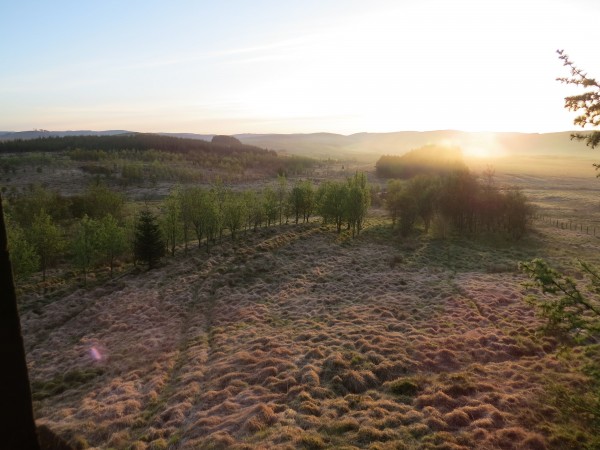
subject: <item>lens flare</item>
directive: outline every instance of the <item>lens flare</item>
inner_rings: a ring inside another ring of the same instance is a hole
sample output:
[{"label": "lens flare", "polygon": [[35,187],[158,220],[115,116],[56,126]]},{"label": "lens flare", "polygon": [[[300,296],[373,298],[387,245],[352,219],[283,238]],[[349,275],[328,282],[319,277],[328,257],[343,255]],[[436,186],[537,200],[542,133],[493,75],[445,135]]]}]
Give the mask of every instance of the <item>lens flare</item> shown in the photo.
[{"label": "lens flare", "polygon": [[99,350],[95,347],[92,347],[89,351],[89,353],[92,359],[96,360],[94,361],[99,361],[103,359],[103,357]]}]

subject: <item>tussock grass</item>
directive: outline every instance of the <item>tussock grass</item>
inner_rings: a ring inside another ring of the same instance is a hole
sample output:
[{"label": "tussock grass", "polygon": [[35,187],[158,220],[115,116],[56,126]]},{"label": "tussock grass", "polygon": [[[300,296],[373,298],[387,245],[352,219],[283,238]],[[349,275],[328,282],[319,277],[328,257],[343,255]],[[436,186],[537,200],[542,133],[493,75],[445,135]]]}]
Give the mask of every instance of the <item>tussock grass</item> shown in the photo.
[{"label": "tussock grass", "polygon": [[[392,239],[388,229],[366,229],[359,239],[336,243],[336,236],[315,226],[293,227],[248,234],[248,242],[232,244],[227,239],[210,256],[201,251],[169,260],[160,271],[124,277],[116,287],[81,290],[23,313],[23,324],[38,419],[72,442],[85,439],[86,446],[102,448],[175,448],[179,450],[202,448],[532,448],[566,448],[577,440],[560,429],[560,407],[548,404],[548,378],[584,389],[588,380],[576,372],[577,363],[560,355],[558,341],[535,335],[539,322],[533,310],[521,300],[521,275],[507,268],[520,257],[544,247],[528,241],[518,250],[498,241],[416,238],[406,241]],[[103,355],[99,361],[91,358],[91,347]]]}]

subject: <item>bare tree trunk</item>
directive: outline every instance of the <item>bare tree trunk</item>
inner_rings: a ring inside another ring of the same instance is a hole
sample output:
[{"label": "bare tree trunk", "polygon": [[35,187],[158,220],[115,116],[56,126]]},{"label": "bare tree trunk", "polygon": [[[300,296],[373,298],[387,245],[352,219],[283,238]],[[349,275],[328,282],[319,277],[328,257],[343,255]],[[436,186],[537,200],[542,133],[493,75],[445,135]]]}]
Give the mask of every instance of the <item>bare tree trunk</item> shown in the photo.
[{"label": "bare tree trunk", "polygon": [[17,450],[22,449],[39,450],[39,445],[37,439],[36,430],[32,407],[32,400],[22,336],[17,306],[16,295],[9,255],[1,198],[0,199],[0,290],[3,294],[0,301],[0,358],[3,362],[0,385],[0,396],[2,403],[0,410],[0,434],[3,447]]}]

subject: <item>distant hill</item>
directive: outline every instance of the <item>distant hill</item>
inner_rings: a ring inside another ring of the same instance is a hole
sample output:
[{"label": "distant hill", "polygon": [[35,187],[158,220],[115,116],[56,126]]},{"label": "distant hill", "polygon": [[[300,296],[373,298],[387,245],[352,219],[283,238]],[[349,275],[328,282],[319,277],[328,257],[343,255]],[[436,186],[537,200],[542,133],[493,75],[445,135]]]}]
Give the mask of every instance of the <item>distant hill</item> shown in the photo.
[{"label": "distant hill", "polygon": [[110,151],[124,149],[143,151],[154,150],[177,153],[209,154],[226,156],[252,153],[277,158],[276,152],[245,144],[232,137],[228,140],[223,136],[215,142],[210,142],[202,140],[182,138],[148,133],[134,133],[128,132],[117,134],[100,134],[109,132],[97,132],[92,135],[42,136],[37,138],[4,140],[0,144],[0,153],[41,151],[52,152],[78,149],[83,150],[99,150]]},{"label": "distant hill", "polygon": [[235,135],[241,142],[266,148],[285,151],[296,154],[323,158],[328,157],[336,158],[349,156],[361,159],[373,160],[384,154],[401,155],[413,149],[431,145],[457,146],[464,150],[466,156],[473,154],[490,153],[496,156],[536,156],[540,155],[593,157],[593,153],[583,143],[570,140],[571,132],[548,133],[521,133],[503,132],[497,133],[475,132],[467,132],[452,130],[423,131],[408,131],[385,133],[356,133],[348,136],[328,133],[298,134],[277,134]]},{"label": "distant hill", "polygon": [[211,141],[212,139],[215,135],[211,134],[205,134],[185,133],[158,133],[159,135],[175,137],[183,138],[188,139],[194,139],[198,140]]},{"label": "distant hill", "polygon": [[[429,145],[457,146],[461,148],[466,156],[487,153],[496,156],[563,156],[587,158],[595,158],[594,153],[582,143],[570,140],[571,132],[547,133],[526,133],[504,132],[495,133],[479,132],[468,132],[453,130],[420,131],[405,131],[386,133],[359,133],[348,135],[329,133],[285,134],[238,134],[232,135],[244,144],[303,156],[340,159],[349,158],[373,162],[382,155],[401,155],[411,150]],[[33,139],[43,137],[93,136],[132,134],[134,132],[123,130],[91,131],[89,130],[63,131],[34,130],[22,132],[0,132],[0,141]],[[180,133],[157,133],[158,135],[210,142],[215,134]]]},{"label": "distant hill", "polygon": [[49,137],[87,136],[108,136],[124,134],[131,134],[132,132],[124,130],[117,130],[95,131],[88,130],[60,131],[36,130],[31,131],[15,132],[6,131],[8,132],[0,132],[0,141],[5,141],[22,139],[25,140]]},{"label": "distant hill", "polygon": [[[50,152],[65,153],[73,160],[100,165],[109,158],[160,163],[163,159],[181,161],[186,169],[199,169],[212,172],[211,176],[226,176],[230,179],[253,178],[283,174],[293,174],[304,173],[310,168],[318,164],[317,160],[305,157],[298,157],[278,154],[277,152],[241,143],[237,138],[229,136],[216,136],[210,141],[177,137],[146,133],[128,133],[109,135],[95,134],[57,137],[53,136],[30,139],[15,139],[0,141],[0,154],[19,154],[31,152]],[[101,169],[95,166],[85,168],[93,173],[111,173],[111,169],[105,165]],[[176,153],[176,157],[159,156],[160,152],[165,153]],[[142,178],[136,175],[127,178]]]}]

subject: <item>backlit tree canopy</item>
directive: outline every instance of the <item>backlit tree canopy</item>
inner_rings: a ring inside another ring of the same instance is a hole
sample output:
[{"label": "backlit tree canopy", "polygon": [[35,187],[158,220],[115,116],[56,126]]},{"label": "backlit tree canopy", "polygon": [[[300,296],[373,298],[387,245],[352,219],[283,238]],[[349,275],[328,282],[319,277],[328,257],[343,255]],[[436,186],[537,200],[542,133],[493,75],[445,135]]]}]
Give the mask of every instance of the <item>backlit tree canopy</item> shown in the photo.
[{"label": "backlit tree canopy", "polygon": [[[574,124],[583,127],[588,125],[596,127],[600,124],[600,83],[593,78],[589,77],[585,72],[577,67],[563,50],[557,50],[560,59],[563,60],[564,65],[569,67],[571,72],[571,76],[556,78],[563,83],[575,85],[583,87],[586,91],[579,95],[569,96],[565,98],[565,108],[571,111],[576,111],[581,113],[574,119]],[[572,138],[585,141],[587,145],[593,148],[600,144],[600,131],[594,131],[587,134],[576,133],[572,135]]]}]

